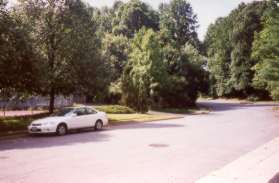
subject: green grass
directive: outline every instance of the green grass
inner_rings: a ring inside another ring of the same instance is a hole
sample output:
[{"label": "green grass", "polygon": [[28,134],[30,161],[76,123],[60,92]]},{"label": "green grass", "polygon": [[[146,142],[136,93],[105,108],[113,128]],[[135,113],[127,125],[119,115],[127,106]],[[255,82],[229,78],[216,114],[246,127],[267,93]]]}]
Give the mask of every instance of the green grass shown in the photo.
[{"label": "green grass", "polygon": [[97,106],[95,107],[97,110],[105,112],[109,114],[132,114],[136,112],[132,109],[128,107],[119,105],[100,105],[102,106]]},{"label": "green grass", "polygon": [[146,122],[162,120],[175,119],[179,118],[182,116],[172,115],[167,115],[143,114],[108,114],[109,120],[111,124],[119,124],[127,122]]},{"label": "green grass", "polygon": [[45,114],[39,114],[30,116],[14,117],[1,117],[0,120],[0,132],[18,131],[19,130],[26,130],[27,127],[33,120],[38,119],[44,117],[48,115],[48,113],[43,113]]}]

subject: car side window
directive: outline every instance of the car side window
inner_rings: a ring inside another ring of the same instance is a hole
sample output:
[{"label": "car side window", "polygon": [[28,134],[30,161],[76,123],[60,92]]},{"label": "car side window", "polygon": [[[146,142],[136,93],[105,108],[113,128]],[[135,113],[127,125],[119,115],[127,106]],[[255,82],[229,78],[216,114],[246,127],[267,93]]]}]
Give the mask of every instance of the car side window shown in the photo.
[{"label": "car side window", "polygon": [[89,115],[92,114],[96,114],[97,112],[91,108],[86,108],[87,115],[88,113]]},{"label": "car side window", "polygon": [[80,108],[76,109],[77,110],[73,113],[76,113],[78,117],[79,116],[86,115],[87,114],[85,108]]}]

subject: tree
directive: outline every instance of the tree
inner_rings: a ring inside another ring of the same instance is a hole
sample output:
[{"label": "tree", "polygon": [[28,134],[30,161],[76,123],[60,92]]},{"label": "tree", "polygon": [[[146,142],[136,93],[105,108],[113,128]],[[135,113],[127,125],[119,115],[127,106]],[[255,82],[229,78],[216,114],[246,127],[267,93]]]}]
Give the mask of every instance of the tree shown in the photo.
[{"label": "tree", "polygon": [[259,90],[252,86],[252,82],[254,75],[253,67],[258,61],[257,59],[251,58],[252,48],[255,33],[261,31],[263,26],[261,20],[262,17],[268,8],[266,1],[258,1],[247,4],[242,3],[226,17],[220,18],[213,24],[209,28],[204,43],[207,50],[208,66],[210,72],[212,85],[211,90],[213,95],[231,97],[247,97],[251,95],[256,95],[262,97],[266,97],[266,92],[262,90]]},{"label": "tree", "polygon": [[1,3],[0,6],[0,98],[7,104],[11,100],[16,98],[20,98],[35,91],[37,86],[38,65],[36,63],[36,56],[35,51],[31,43],[32,42],[28,34],[28,30],[26,25],[22,22],[20,18],[16,16],[12,10],[8,10],[5,3]]},{"label": "tree", "polygon": [[176,41],[177,45],[179,46],[183,46],[187,43],[190,43],[194,45],[198,46],[198,41],[196,29],[197,27],[197,16],[195,15],[191,6],[186,0],[173,0],[168,4],[161,4],[160,7],[160,29],[163,30],[167,30],[170,38]]},{"label": "tree", "polygon": [[229,95],[232,91],[232,87],[227,83],[229,83],[230,75],[231,53],[232,47],[231,43],[230,34],[232,28],[232,24],[230,18],[219,18],[215,23],[210,25],[207,32],[204,43],[207,49],[208,63],[208,68],[211,75],[211,95],[215,96],[225,96]]},{"label": "tree", "polygon": [[126,37],[122,35],[115,36],[115,35],[107,33],[103,38],[102,43],[102,54],[104,61],[106,64],[110,72],[106,77],[109,78],[110,84],[106,95],[105,96],[106,102],[113,103],[119,103],[121,99],[122,95],[121,86],[121,77],[125,67],[128,61],[128,56],[130,49],[130,40]]},{"label": "tree", "polygon": [[126,66],[122,77],[122,81],[123,99],[126,105],[130,106],[139,112],[146,112],[151,104],[152,96],[156,91],[158,85],[165,81],[164,80],[166,72],[165,67],[162,61],[163,59],[163,55],[162,51],[158,37],[155,32],[150,29],[143,28],[136,34],[131,44],[131,52],[129,55],[129,60]]},{"label": "tree", "polygon": [[126,37],[122,35],[117,36],[110,34],[106,34],[103,39],[102,42],[102,52],[105,62],[109,64],[110,68],[111,81],[114,82],[118,80],[121,76],[124,68],[128,60],[129,46],[129,42],[130,40]]},{"label": "tree", "polygon": [[207,86],[205,85],[206,73],[203,67],[205,62],[204,57],[199,54],[199,51],[190,44],[187,44],[179,50],[169,44],[164,46],[164,61],[166,65],[168,74],[159,91],[159,98],[158,103],[159,107],[178,108],[183,108],[196,105],[194,104],[198,96],[198,92],[205,90]]},{"label": "tree", "polygon": [[123,4],[118,4],[116,12],[112,22],[113,26],[113,32],[116,36],[121,34],[130,38],[132,38],[136,32],[140,30],[143,27],[150,28],[154,30],[158,30],[159,26],[159,17],[156,11],[153,10],[150,6],[139,0],[131,0],[127,3]]},{"label": "tree", "polygon": [[260,61],[255,65],[254,69],[256,72],[253,82],[254,86],[261,89],[267,89],[270,93],[274,100],[279,100],[279,9],[278,4],[274,1],[270,1],[270,9],[264,18],[264,29],[258,34],[255,35],[256,39],[253,45],[253,51],[252,58]]},{"label": "tree", "polygon": [[233,51],[232,49],[231,56],[232,61],[231,64],[231,75],[230,82],[233,87],[236,91],[241,91],[242,95],[246,96],[253,92],[252,84],[252,80],[254,75],[254,73],[251,68],[257,63],[257,60],[251,59],[252,46],[254,39],[254,33],[259,32],[262,28],[261,19],[267,7],[267,2],[254,2],[244,7],[240,13],[236,15],[235,19],[234,19],[236,23],[233,28],[232,37]]},{"label": "tree", "polygon": [[54,105],[55,95],[60,94],[66,95],[74,92],[78,88],[79,92],[88,93],[90,89],[92,93],[100,85],[102,76],[102,65],[99,52],[100,43],[95,35],[96,29],[95,24],[92,20],[92,16],[84,4],[80,1],[50,0],[52,1],[38,0],[40,1],[27,0],[19,5],[19,12],[22,12],[22,18],[31,25],[29,31],[32,36],[35,48],[40,58],[41,72],[41,89],[40,93],[49,95],[50,97],[49,111],[53,113]]}]

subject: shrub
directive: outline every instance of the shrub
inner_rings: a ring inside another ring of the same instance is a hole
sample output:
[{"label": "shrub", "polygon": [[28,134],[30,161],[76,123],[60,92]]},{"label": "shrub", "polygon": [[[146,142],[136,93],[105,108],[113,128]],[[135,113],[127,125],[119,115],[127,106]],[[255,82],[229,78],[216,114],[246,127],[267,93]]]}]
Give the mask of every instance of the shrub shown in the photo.
[{"label": "shrub", "polygon": [[257,96],[253,95],[252,95],[248,97],[247,100],[252,102],[256,102],[261,100],[261,98]]},{"label": "shrub", "polygon": [[0,117],[0,132],[4,132],[20,130],[26,130],[28,125],[34,120],[45,117],[49,115],[48,113],[41,113],[43,114],[38,114],[30,116],[26,116],[10,117]]},{"label": "shrub", "polygon": [[111,114],[131,114],[136,112],[132,109],[128,107],[119,105],[104,105],[102,106],[97,106],[96,108],[97,110],[105,112]]}]

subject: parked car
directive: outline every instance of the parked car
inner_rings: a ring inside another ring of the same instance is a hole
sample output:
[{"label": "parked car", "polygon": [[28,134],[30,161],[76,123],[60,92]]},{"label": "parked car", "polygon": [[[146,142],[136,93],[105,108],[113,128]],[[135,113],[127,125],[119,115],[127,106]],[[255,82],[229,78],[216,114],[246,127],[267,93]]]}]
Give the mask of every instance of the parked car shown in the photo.
[{"label": "parked car", "polygon": [[61,136],[66,134],[69,130],[77,129],[90,128],[92,127],[96,130],[100,130],[104,127],[102,126],[108,125],[108,119],[106,113],[102,112],[100,112],[91,107],[85,106],[81,106],[83,107],[72,107],[64,108],[58,111],[49,117],[44,118],[33,121],[28,127],[28,132],[31,134],[54,133]]}]

